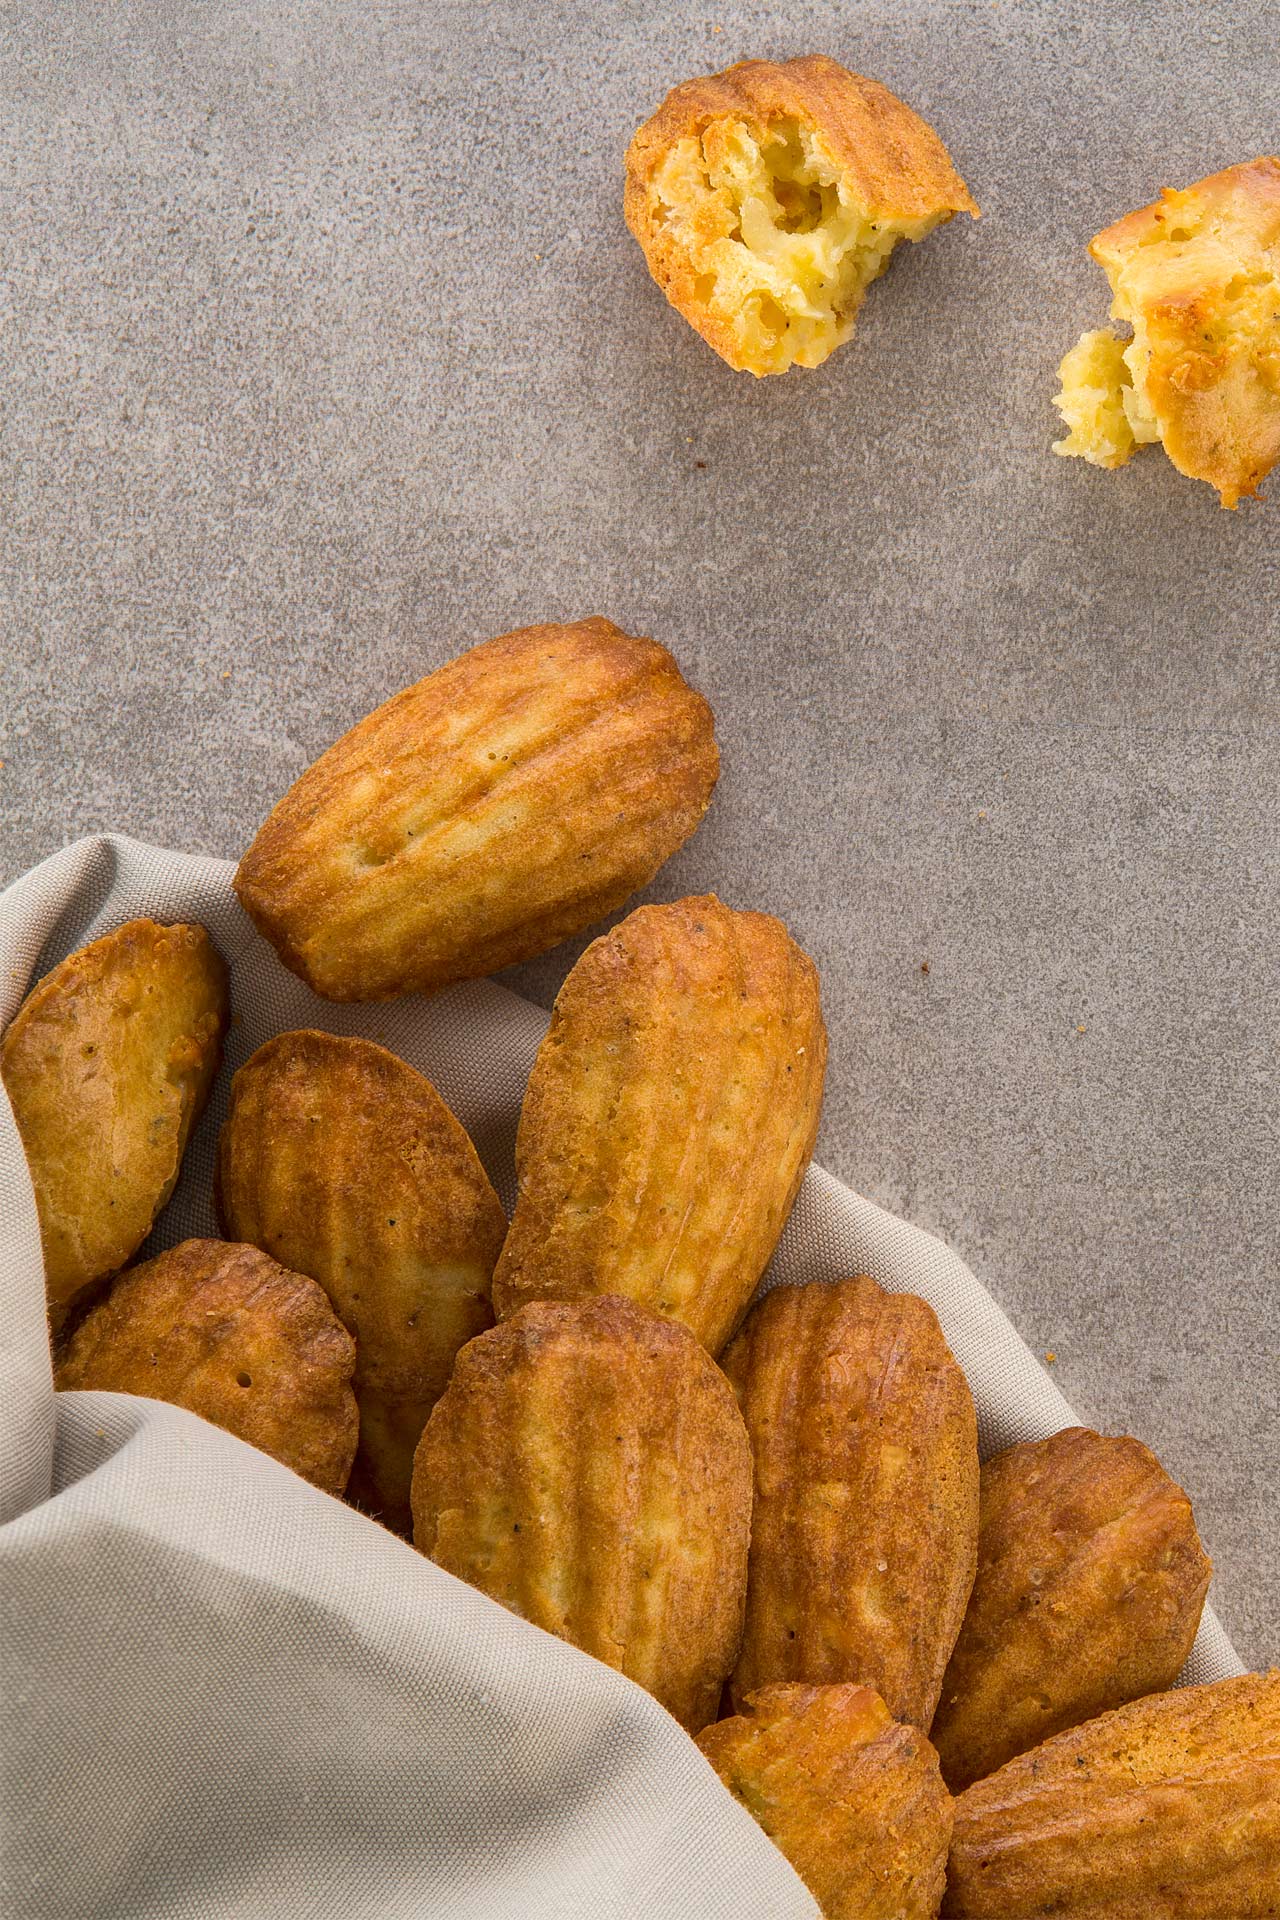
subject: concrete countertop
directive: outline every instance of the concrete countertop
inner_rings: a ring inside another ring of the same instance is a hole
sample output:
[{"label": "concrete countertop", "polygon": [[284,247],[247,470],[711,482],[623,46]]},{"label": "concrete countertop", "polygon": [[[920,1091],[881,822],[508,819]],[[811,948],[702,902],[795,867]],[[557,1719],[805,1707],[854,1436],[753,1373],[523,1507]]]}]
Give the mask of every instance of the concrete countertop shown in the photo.
[{"label": "concrete countertop", "polygon": [[[716,710],[726,772],[704,829],[658,878],[654,898],[699,888],[780,913],[821,965],[833,1055],[820,1158],[855,1187],[952,1241],[999,1298],[1087,1422],[1144,1437],[1191,1493],[1218,1571],[1214,1599],[1248,1663],[1280,1662],[1276,988],[1278,612],[1274,504],[1227,513],[1153,449],[1113,476],[1052,458],[1054,367],[1079,330],[1105,317],[1106,284],[1083,250],[1092,232],[1159,189],[1275,147],[1273,21],[1259,0],[1215,35],[1202,8],[1031,4],[600,6],[209,4],[34,0],[0,10],[0,633],[0,875],[7,879],[72,837],[108,826],[172,846],[235,855],[288,781],[362,712],[472,641],[524,622],[598,611],[667,642]],[[669,84],[740,57],[824,50],[882,79],[935,121],[983,209],[900,257],[869,297],[856,341],[817,373],[758,383],[728,371],[662,301],[620,219],[620,151]],[[577,947],[522,971],[515,983],[548,1000]]]}]

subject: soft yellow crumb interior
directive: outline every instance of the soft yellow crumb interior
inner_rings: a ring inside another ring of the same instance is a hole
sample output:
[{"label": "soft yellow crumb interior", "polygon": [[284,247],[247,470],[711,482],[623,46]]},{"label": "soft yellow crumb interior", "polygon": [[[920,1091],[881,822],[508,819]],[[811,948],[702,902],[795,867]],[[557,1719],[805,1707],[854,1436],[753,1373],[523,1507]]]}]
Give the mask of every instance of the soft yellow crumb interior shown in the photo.
[{"label": "soft yellow crumb interior", "polygon": [[836,161],[813,130],[788,119],[773,121],[759,138],[741,121],[726,117],[673,145],[654,178],[660,224],[676,224],[676,245],[692,266],[692,297],[715,323],[721,346],[734,365],[761,374],[782,372],[792,365],[815,367],[851,334],[863,291],[883,270],[899,238],[922,239],[943,215],[914,220],[873,217],[854,199]]},{"label": "soft yellow crumb interior", "polygon": [[1126,462],[1138,445],[1154,442],[1159,437],[1157,424],[1146,395],[1145,380],[1149,351],[1137,333],[1129,342],[1107,328],[1086,332],[1062,360],[1059,370],[1061,389],[1054,402],[1069,432],[1053,446],[1056,453],[1080,457],[1098,466],[1112,469]]}]

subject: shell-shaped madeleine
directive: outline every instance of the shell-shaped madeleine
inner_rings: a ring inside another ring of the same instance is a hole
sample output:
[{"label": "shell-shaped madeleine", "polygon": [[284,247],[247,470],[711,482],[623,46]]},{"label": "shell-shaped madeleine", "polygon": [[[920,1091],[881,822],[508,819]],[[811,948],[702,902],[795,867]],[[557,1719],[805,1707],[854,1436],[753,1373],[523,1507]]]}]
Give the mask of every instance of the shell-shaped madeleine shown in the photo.
[{"label": "shell-shaped madeleine", "polygon": [[953,1810],[932,1745],[916,1728],[895,1723],[875,1691],[851,1683],[822,1686],[782,1683],[763,1688],[745,1698],[740,1714],[705,1728],[696,1741],[727,1787],[760,1824],[815,1896],[826,1920],[935,1920],[942,1895]]},{"label": "shell-shaped madeleine", "polygon": [[599,1298],[577,1303],[536,1303],[466,1346],[427,1425],[417,1453],[412,1493],[415,1544],[440,1565],[530,1621],[567,1640],[646,1687],[691,1732],[712,1720],[740,1638],[750,1520],[751,1470],[748,1443],[731,1391],[713,1362],[685,1330],[618,1298]]},{"label": "shell-shaped madeleine", "polygon": [[62,1390],[93,1389],[136,1394],[182,1406],[266,1452],[326,1492],[342,1494],[357,1446],[358,1414],[351,1386],[355,1357],[354,1344],[313,1279],[287,1271],[254,1247],[191,1239],[126,1272],[76,1327],[58,1368],[56,1384]]},{"label": "shell-shaped madeleine", "polygon": [[978,212],[936,132],[888,89],[820,55],[777,63],[755,59],[678,85],[632,139],[626,157],[625,217],[666,297],[730,366],[759,376],[817,365],[850,336],[865,287],[883,271],[900,239],[916,241],[958,211]]},{"label": "shell-shaped madeleine", "polygon": [[696,828],[709,803],[719,769],[710,708],[686,684],[668,650],[595,617],[572,625],[535,625],[478,645],[388,701],[331,746],[278,803],[241,862],[234,881],[240,900],[286,964],[319,994],[339,1002],[384,999],[484,975],[544,951],[621,905]]},{"label": "shell-shaped madeleine", "polygon": [[732,1683],[735,1702],[773,1681],[859,1682],[878,1691],[895,1718],[928,1729],[973,1582],[976,1559],[979,1475],[975,1413],[969,1389],[929,1305],[913,1295],[885,1293],[871,1278],[859,1277],[832,1284],[774,1288],[753,1309],[722,1361],[744,1414],[755,1460],[755,1495],[746,1622],[741,1653]]},{"label": "shell-shaped madeleine", "polygon": [[812,1153],[820,1112],[826,1053],[816,970],[779,921],[760,914],[734,911],[707,895],[640,909],[586,950],[562,987],[528,1084],[517,1140],[518,1200],[494,1281],[494,1303],[500,1319],[533,1298],[575,1298],[598,1292],[622,1295],[689,1327],[714,1355],[741,1316],[776,1245]]},{"label": "shell-shaped madeleine", "polygon": [[1133,1699],[1172,1687],[1194,1640],[1211,1574],[1187,1497],[1140,1442],[1072,1427],[1045,1440],[1019,1445],[991,1458],[982,1469],[977,1577],[931,1730],[949,1786],[956,1792],[1050,1736]]},{"label": "shell-shaped madeleine", "polygon": [[24,1146],[40,1219],[50,1318],[56,1331],[79,1294],[126,1263],[142,1242],[175,1185],[191,1127],[204,1105],[219,1061],[228,1008],[226,967],[202,926],[130,921],[69,956],[45,976],[26,998],[0,1043],[0,1071]]},{"label": "shell-shaped madeleine", "polygon": [[427,1078],[373,1042],[304,1030],[281,1034],[261,1047],[235,1076],[218,1155],[218,1203],[228,1236],[257,1245],[285,1266],[319,1282],[357,1344],[355,1391],[360,1410],[360,1448],[351,1491],[389,1524],[407,1531],[414,1449],[461,1346],[490,1324],[489,1285],[507,1221],[469,1137]]},{"label": "shell-shaped madeleine", "polygon": [[951,1920],[1153,1920],[1268,1920],[1280,1910],[1280,1670],[1147,1697],[1052,1738],[975,1784],[957,1799],[944,1914]]}]

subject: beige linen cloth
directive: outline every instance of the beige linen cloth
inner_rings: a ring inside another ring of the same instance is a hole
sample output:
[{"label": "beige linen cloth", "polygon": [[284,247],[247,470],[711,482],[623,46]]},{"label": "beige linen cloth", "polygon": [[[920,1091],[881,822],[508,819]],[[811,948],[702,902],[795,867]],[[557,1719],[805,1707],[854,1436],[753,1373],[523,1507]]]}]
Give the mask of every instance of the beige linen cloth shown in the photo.
[{"label": "beige linen cloth", "polygon": [[[258,1920],[393,1920],[442,1915],[452,1920],[751,1920],[810,1920],[817,1910],[799,1881],[665,1713],[635,1686],[461,1585],[381,1529],[237,1440],[173,1407],[109,1393],[52,1394],[37,1224],[18,1135],[0,1094],[0,1912],[9,1920]],[[210,1197],[213,1150],[231,1071],[271,1033],[303,1024],[368,1035],[425,1071],[471,1132],[506,1203],[513,1199],[512,1147],[521,1092],[547,1016],[490,982],[433,998],[351,1009],[320,1002],[281,967],[234,902],[229,863],[156,851],[115,836],[85,840],[55,856],[0,895],[0,1025],[8,1021],[34,977],[85,941],[136,915],[203,921],[231,966],[234,1016],[224,1069],[151,1248],[215,1230]],[[931,1301],[975,1392],[985,1450],[1070,1424],[1072,1410],[955,1253],[813,1169],[769,1277],[818,1282],[860,1270]],[[1241,1670],[1219,1623],[1207,1614],[1186,1677],[1205,1680]]]}]

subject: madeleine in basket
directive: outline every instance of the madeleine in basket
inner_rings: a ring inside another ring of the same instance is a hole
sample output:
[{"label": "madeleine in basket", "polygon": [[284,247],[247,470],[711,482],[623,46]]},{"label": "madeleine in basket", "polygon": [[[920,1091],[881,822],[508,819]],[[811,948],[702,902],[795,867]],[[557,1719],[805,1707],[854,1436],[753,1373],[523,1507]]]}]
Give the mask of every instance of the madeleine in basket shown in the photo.
[{"label": "madeleine in basket", "polygon": [[69,955],[31,990],[0,1042],[0,1070],[21,1136],[39,1212],[50,1320],[56,1331],[80,1298],[134,1255],[176,1183],[190,1129],[205,1104],[218,1065],[228,1014],[226,968],[203,927],[136,919]]},{"label": "madeleine in basket", "polygon": [[355,1394],[360,1408],[360,1442],[351,1493],[388,1524],[407,1533],[413,1452],[462,1346],[491,1323],[490,1278],[508,1223],[467,1133],[428,1080],[403,1061],[370,1041],[307,1030],[281,1034],[261,1047],[235,1076],[218,1152],[217,1183],[221,1218],[229,1236],[262,1248],[286,1266],[319,1282],[356,1342]]}]

